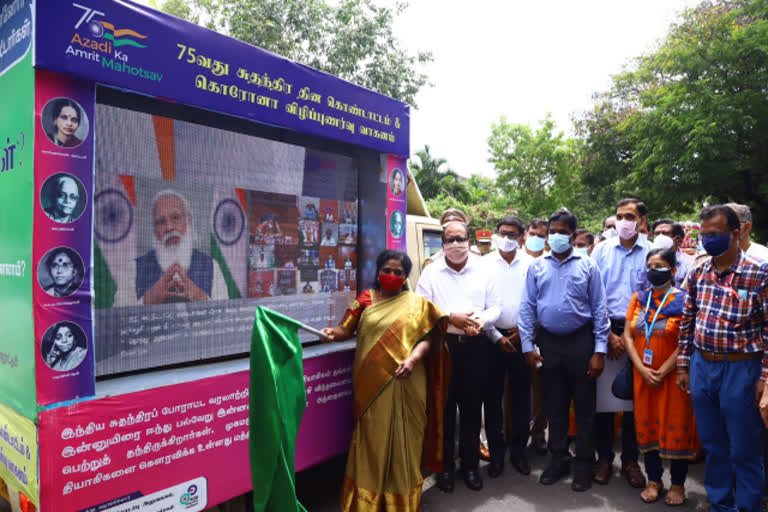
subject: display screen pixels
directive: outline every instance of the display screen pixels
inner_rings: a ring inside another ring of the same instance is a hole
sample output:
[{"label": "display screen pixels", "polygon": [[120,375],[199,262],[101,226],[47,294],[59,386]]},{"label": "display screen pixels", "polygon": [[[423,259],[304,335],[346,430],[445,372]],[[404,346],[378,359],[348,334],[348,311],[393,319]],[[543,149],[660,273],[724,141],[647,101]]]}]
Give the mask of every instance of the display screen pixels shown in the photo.
[{"label": "display screen pixels", "polygon": [[[261,304],[319,329],[337,323],[357,291],[358,181],[359,161],[348,156],[308,148],[196,122],[112,104],[97,103],[93,247],[96,361],[97,376],[102,376],[229,356],[249,352],[255,308]],[[302,333],[302,342],[315,337]]]}]

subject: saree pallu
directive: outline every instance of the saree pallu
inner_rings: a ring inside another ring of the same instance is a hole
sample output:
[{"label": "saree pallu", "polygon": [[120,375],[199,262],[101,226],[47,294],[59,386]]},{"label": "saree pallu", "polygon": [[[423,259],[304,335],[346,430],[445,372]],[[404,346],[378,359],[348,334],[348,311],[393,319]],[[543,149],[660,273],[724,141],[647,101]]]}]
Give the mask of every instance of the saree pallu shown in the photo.
[{"label": "saree pallu", "polygon": [[[358,323],[358,342],[353,369],[355,427],[350,447],[340,503],[343,512],[378,512],[382,511],[415,512],[419,510],[423,480],[421,470],[422,466],[434,471],[442,471],[443,417],[448,381],[448,352],[443,339],[448,320],[435,304],[407,290],[392,298],[374,303],[363,310]],[[429,354],[415,365],[409,379],[394,379],[394,371],[408,357],[418,342],[429,337],[431,345]]]},{"label": "saree pallu", "polygon": [[[674,372],[666,376],[661,386],[657,388],[647,385],[635,368],[634,373],[634,408],[639,450],[643,453],[658,450],[662,458],[675,459],[692,459],[698,447],[698,440],[692,404],[690,396],[682,392],[677,386]],[[641,359],[647,347],[653,351],[653,361],[650,368],[658,369],[674,353],[678,346],[679,327],[684,301],[685,293],[674,288],[664,305],[660,304],[662,296],[654,291],[651,299],[649,311],[645,311],[649,291],[640,291],[633,296],[628,311],[627,318],[631,323],[635,347]],[[645,322],[650,324],[656,311],[661,306],[660,310],[652,332],[650,344],[646,344]]]}]

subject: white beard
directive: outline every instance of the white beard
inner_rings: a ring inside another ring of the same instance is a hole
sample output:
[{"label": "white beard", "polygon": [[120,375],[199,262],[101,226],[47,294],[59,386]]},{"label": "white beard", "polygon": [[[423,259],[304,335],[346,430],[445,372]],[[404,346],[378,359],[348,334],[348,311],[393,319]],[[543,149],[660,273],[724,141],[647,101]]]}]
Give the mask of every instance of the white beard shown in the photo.
[{"label": "white beard", "polygon": [[[191,261],[194,248],[194,241],[192,236],[182,234],[175,231],[165,235],[164,240],[160,241],[155,237],[153,240],[153,245],[156,252],[157,261],[164,273],[169,267],[175,263],[179,263],[186,272],[191,266]],[[178,236],[180,239],[178,245],[166,245],[169,238]]]}]

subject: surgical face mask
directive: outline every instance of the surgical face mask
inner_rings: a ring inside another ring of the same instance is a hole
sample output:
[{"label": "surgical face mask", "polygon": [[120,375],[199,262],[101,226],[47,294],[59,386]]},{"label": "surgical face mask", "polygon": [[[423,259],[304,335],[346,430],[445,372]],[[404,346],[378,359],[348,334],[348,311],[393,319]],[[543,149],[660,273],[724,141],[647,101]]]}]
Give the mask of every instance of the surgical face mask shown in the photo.
[{"label": "surgical face mask", "polygon": [[602,234],[605,239],[610,239],[615,237],[619,235],[618,234],[615,228],[611,227],[612,228],[605,229]]},{"label": "surgical face mask", "polygon": [[549,245],[553,252],[559,254],[566,252],[571,246],[570,236],[564,234],[554,233],[549,235],[548,240]]},{"label": "surgical face mask", "polygon": [[534,252],[538,252],[542,251],[545,247],[545,238],[529,234],[526,238],[526,247],[529,251]]},{"label": "surgical face mask", "polygon": [[519,241],[498,235],[494,235],[494,242],[497,248],[502,251],[508,253],[516,251],[519,247]]},{"label": "surgical face mask", "polygon": [[589,248],[585,247],[574,247],[574,252],[582,255],[586,257],[589,257]]},{"label": "surgical face mask", "polygon": [[450,263],[457,264],[464,262],[468,258],[469,248],[468,242],[458,243],[460,242],[453,242],[455,243],[445,244],[443,248],[446,258]]},{"label": "surgical face mask", "polygon": [[638,222],[621,219],[616,221],[616,229],[620,237],[625,240],[631,239],[637,232],[636,228]]},{"label": "surgical face mask", "polygon": [[716,235],[702,236],[702,243],[703,247],[708,254],[714,257],[718,257],[721,256],[727,252],[730,246],[731,233],[725,233]]},{"label": "surgical face mask", "polygon": [[666,235],[662,234],[655,236],[653,241],[652,248],[669,249],[674,246],[674,240]]}]

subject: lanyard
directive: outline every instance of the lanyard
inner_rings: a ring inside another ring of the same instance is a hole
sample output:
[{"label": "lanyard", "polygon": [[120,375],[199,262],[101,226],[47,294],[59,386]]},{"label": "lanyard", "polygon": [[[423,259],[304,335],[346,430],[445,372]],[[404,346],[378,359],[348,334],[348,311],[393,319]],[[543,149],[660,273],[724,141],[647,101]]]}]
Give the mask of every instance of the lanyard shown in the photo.
[{"label": "lanyard", "polygon": [[650,324],[650,326],[647,321],[647,316],[649,311],[650,305],[652,298],[652,291],[649,292],[649,294],[645,310],[644,320],[645,322],[646,346],[650,346],[650,341],[655,323],[659,314],[661,310],[664,306],[667,299],[673,287],[670,285],[654,315]]}]

